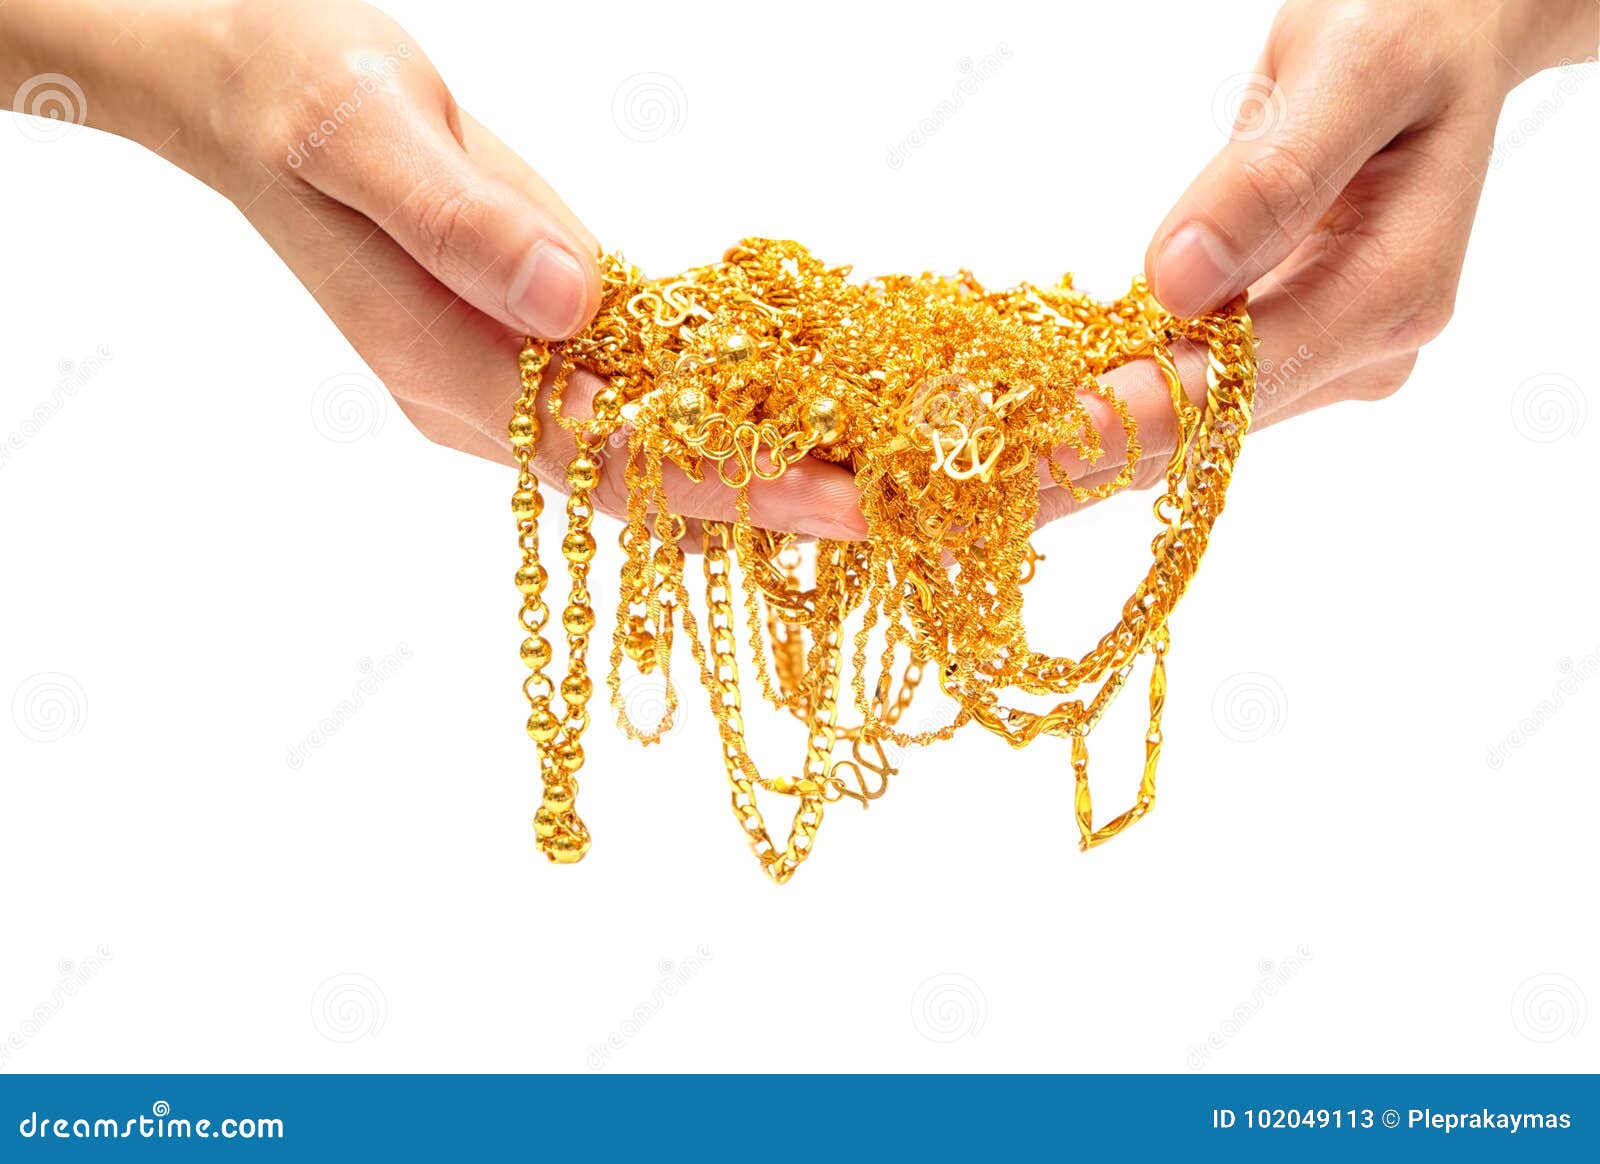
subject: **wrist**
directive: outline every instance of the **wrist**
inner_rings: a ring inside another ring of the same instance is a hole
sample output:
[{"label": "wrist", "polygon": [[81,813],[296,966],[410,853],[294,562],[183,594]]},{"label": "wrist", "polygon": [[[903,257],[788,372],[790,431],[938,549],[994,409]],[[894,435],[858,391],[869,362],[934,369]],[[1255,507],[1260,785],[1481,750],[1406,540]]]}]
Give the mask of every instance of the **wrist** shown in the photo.
[{"label": "wrist", "polygon": [[13,0],[0,6],[0,91],[16,94],[32,77],[52,73],[65,75],[83,94],[82,105],[70,114],[88,125],[144,145],[215,186],[221,176],[210,120],[226,68],[224,50],[238,0],[191,0],[150,4],[132,0]]},{"label": "wrist", "polygon": [[1523,0],[1502,6],[1498,14],[1499,27],[1497,39],[1503,53],[1516,73],[1512,83],[1543,69],[1594,59],[1600,52],[1600,0]]}]

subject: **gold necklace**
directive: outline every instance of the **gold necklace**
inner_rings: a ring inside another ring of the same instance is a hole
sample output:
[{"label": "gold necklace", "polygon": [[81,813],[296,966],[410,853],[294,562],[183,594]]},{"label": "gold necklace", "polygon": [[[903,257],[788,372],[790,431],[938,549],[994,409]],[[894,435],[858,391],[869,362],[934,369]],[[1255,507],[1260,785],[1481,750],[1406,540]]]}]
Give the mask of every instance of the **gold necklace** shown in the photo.
[{"label": "gold necklace", "polygon": [[[848,280],[849,268],[827,267],[794,242],[746,239],[714,264],[652,281],[614,255],[603,256],[603,305],[589,329],[560,345],[529,340],[520,354],[521,390],[508,431],[520,472],[512,503],[518,530],[529,735],[537,742],[544,793],[534,824],[540,850],[561,864],[582,859],[591,838],[574,805],[592,694],[587,652],[595,620],[587,578],[596,549],[591,498],[608,444],[620,448],[629,500],[608,686],[620,728],[644,744],[660,740],[680,708],[670,669],[676,632],[683,631],[718,725],[734,812],[766,874],[784,883],[810,854],[827,803],[876,799],[894,773],[883,746],[926,746],[973,722],[1020,748],[1044,734],[1069,739],[1082,849],[1113,837],[1154,806],[1170,614],[1199,565],[1249,424],[1256,372],[1254,337],[1242,298],[1216,314],[1189,321],[1166,314],[1139,279],[1115,302],[1099,303],[1070,285],[987,291],[969,274]],[[1168,382],[1180,434],[1153,511],[1161,524],[1150,566],[1111,630],[1080,658],[1033,651],[1022,626],[1022,587],[1032,578],[1040,461],[1081,502],[1126,488],[1142,452],[1129,408],[1099,381],[1104,372],[1138,358],[1154,358]],[[748,522],[749,482],[775,479],[807,455],[849,466],[860,490],[867,540],[818,542],[813,550]],[[566,471],[567,671],[558,688],[546,672],[553,655],[536,523],[544,504],[532,466],[541,428],[537,392],[549,375],[548,412],[578,444]],[[1144,773],[1134,806],[1096,827],[1088,780],[1088,736],[1146,654],[1151,658]],[[807,725],[804,759],[799,776],[763,776],[746,748],[736,643],[739,632],[734,562],[744,583],[743,606],[763,695]],[[711,472],[737,492],[739,521],[702,523],[705,634],[691,605],[681,541],[687,526],[668,506],[661,470],[669,461],[697,480]],[[1127,455],[1113,479],[1091,488],[1069,477],[1051,454],[1066,447],[1092,467],[1105,453],[1086,399],[1101,399],[1123,430]],[[927,670],[957,707],[945,726],[910,733],[899,726]],[[665,712],[658,724],[633,725],[622,692],[627,676],[658,672],[667,688]],[[1179,339],[1208,346],[1208,396],[1203,410],[1186,399],[1169,347]],[[771,838],[757,802],[757,789],[794,798],[795,815],[782,848]],[[588,417],[568,416],[561,403],[574,367],[605,380]],[[1057,700],[1042,713],[1001,702],[1008,690]]]}]

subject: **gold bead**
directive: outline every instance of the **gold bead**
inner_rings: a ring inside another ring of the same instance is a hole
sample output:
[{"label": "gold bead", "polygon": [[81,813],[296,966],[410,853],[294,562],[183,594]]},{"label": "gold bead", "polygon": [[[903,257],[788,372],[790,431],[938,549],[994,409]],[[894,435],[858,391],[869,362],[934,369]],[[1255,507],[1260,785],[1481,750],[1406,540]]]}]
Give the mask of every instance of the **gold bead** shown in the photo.
[{"label": "gold bead", "polygon": [[560,744],[555,748],[553,758],[560,769],[569,775],[575,773],[581,768],[584,761],[584,754],[581,745],[575,742],[569,741]]},{"label": "gold bead", "polygon": [[519,355],[519,369],[525,373],[535,373],[540,372],[548,359],[548,353],[540,348],[530,346],[524,348]]},{"label": "gold bead", "polygon": [[649,660],[653,666],[655,635],[649,630],[640,628],[631,631],[625,639],[624,650],[627,657],[636,663],[642,664]]},{"label": "gold bead", "polygon": [[756,342],[751,336],[743,333],[734,333],[717,340],[715,360],[721,364],[732,364],[741,363],[752,359],[757,355],[758,349]]},{"label": "gold bead", "polygon": [[655,572],[662,578],[670,577],[677,571],[681,569],[683,562],[683,551],[675,544],[665,544],[657,548],[653,557]]},{"label": "gold bead", "polygon": [[546,785],[543,797],[543,808],[556,815],[564,815],[570,812],[573,806],[573,790],[570,785],[562,784]]},{"label": "gold bead", "polygon": [[842,420],[838,402],[833,397],[821,396],[812,400],[807,408],[805,419],[806,427],[819,443],[826,446],[835,443],[840,437],[842,430]]},{"label": "gold bead", "polygon": [[518,490],[513,494],[512,503],[512,509],[515,516],[520,519],[537,517],[543,511],[543,499],[541,494],[533,490]]},{"label": "gold bead", "polygon": [[570,635],[582,635],[593,629],[595,618],[592,608],[586,605],[574,604],[568,604],[563,613],[563,627]]},{"label": "gold bead", "polygon": [[619,414],[622,404],[621,394],[614,388],[609,387],[598,392],[593,399],[592,407],[595,417],[604,420],[612,420]]},{"label": "gold bead", "polygon": [[564,677],[560,689],[561,696],[569,707],[583,704],[589,700],[592,694],[592,682],[587,676],[574,674]]},{"label": "gold bead", "polygon": [[666,408],[667,419],[672,429],[681,436],[697,428],[703,420],[707,403],[704,394],[696,388],[684,388],[670,398]]},{"label": "gold bead", "polygon": [[542,807],[537,811],[533,821],[536,834],[542,839],[552,839],[562,831],[563,825],[559,816],[547,808]]},{"label": "gold bead", "polygon": [[547,571],[537,562],[524,565],[517,570],[515,576],[515,583],[518,590],[525,594],[532,594],[541,590],[546,583],[548,578]]},{"label": "gold bead", "polygon": [[568,533],[563,539],[562,550],[564,557],[570,561],[587,562],[592,559],[596,550],[596,543],[592,534],[585,530],[576,530]]},{"label": "gold bead", "polygon": [[572,864],[582,860],[589,848],[589,839],[571,834],[564,834],[548,840],[544,849],[548,857],[557,864]]},{"label": "gold bead", "polygon": [[521,447],[533,444],[538,439],[540,428],[537,418],[528,414],[517,414],[510,420],[508,427],[508,434],[511,442],[514,446]]},{"label": "gold bead", "polygon": [[529,736],[538,743],[548,743],[559,733],[560,721],[548,707],[538,707],[533,710],[527,721],[527,731]]},{"label": "gold bead", "polygon": [[523,662],[529,669],[540,669],[549,664],[551,656],[551,647],[548,641],[541,637],[529,637],[524,640],[521,646],[520,653]]},{"label": "gold bead", "polygon": [[599,476],[599,463],[595,458],[587,453],[580,453],[570,463],[567,472],[568,483],[575,490],[587,490],[593,488]]}]

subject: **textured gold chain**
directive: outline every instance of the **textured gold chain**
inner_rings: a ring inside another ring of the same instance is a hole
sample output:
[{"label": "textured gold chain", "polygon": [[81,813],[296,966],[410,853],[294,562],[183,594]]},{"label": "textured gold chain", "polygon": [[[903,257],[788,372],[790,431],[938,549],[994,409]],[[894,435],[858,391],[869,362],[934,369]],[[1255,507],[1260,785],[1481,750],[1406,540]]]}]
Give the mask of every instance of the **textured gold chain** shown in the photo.
[{"label": "textured gold chain", "polygon": [[[793,243],[750,238],[712,265],[651,281],[616,256],[603,256],[603,306],[591,327],[563,345],[527,341],[509,433],[519,469],[516,494],[529,733],[538,745],[545,800],[534,821],[540,849],[557,862],[580,860],[590,837],[574,806],[591,694],[586,657],[595,619],[587,578],[595,551],[593,496],[606,443],[626,444],[622,582],[607,681],[619,726],[642,743],[660,741],[682,709],[670,672],[676,628],[682,627],[718,728],[733,812],[766,874],[784,883],[810,855],[828,802],[877,800],[896,771],[885,748],[926,746],[973,722],[1020,748],[1046,734],[1069,740],[1076,821],[1084,849],[1113,837],[1153,808],[1171,616],[1204,554],[1250,422],[1256,372],[1254,335],[1242,300],[1201,319],[1172,318],[1137,280],[1126,296],[1104,304],[1062,283],[989,292],[971,276],[888,276],[856,284]],[[1105,385],[1103,373],[1141,357],[1155,360],[1169,387],[1179,436],[1153,510],[1160,524],[1149,567],[1111,629],[1080,657],[1034,650],[1023,626],[1023,593],[1041,558],[1032,545],[1042,476],[1084,502],[1127,488],[1144,453],[1132,410]],[[750,522],[749,488],[776,480],[807,456],[843,464],[854,474],[869,535],[863,542],[820,541],[813,549]],[[1090,791],[1088,737],[1146,656],[1150,671],[1144,769],[1134,806],[1096,827]],[[546,673],[552,657],[537,525],[543,506],[533,466],[543,406],[577,443],[566,473],[566,673],[557,691]],[[804,756],[797,775],[763,776],[749,753],[738,660],[741,610],[761,694],[806,725]],[[668,462],[700,481],[708,471],[737,494],[735,522],[701,522],[704,635],[685,580],[685,520],[671,511],[662,475]],[[1176,342],[1202,344],[1209,353],[1205,407],[1188,402],[1171,351]],[[646,674],[665,684],[665,710],[655,725],[631,722],[623,685]],[[928,671],[952,702],[942,721],[908,725],[906,715]],[[794,797],[791,829],[781,848],[766,828],[758,793]],[[588,416],[569,415],[562,402],[574,368],[602,379]],[[853,623],[848,694],[855,721],[840,723],[848,623]],[[1099,468],[1108,446],[1097,413],[1122,440],[1116,471]],[[1064,448],[1099,476],[1071,475],[1055,457]],[[1015,705],[1016,697],[1047,699],[1042,709]]]},{"label": "textured gold chain", "polygon": [[[543,803],[534,820],[539,849],[553,861],[571,863],[581,859],[589,847],[589,833],[574,811],[577,771],[583,762],[579,738],[587,721],[579,701],[575,718],[570,704],[564,718],[552,709],[553,685],[545,670],[551,661],[552,647],[544,632],[550,616],[543,595],[549,578],[539,559],[538,519],[543,510],[543,498],[531,466],[541,429],[535,405],[540,376],[548,362],[548,353],[529,346],[520,357],[522,391],[515,404],[509,434],[518,467],[518,483],[512,502],[522,559],[515,581],[524,598],[518,618],[525,632],[520,655],[530,672],[522,687],[531,707],[526,731],[540,746],[540,771],[544,786]],[[568,505],[569,519],[578,521],[568,539],[588,536],[580,526],[584,503],[575,492]],[[569,557],[574,571],[574,602],[582,590],[583,576],[576,572],[580,563]],[[579,649],[577,668],[582,666],[583,651]]]}]

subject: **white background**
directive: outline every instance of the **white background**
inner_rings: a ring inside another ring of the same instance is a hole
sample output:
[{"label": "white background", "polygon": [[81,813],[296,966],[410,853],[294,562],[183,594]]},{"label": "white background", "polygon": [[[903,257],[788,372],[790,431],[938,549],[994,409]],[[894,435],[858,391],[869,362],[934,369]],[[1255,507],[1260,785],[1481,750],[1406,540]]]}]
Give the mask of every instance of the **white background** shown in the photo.
[{"label": "white background", "polygon": [[[0,123],[0,208],[6,229],[0,393],[0,588],[0,1044],[4,1070],[1327,1070],[1596,1070],[1600,951],[1593,920],[1600,645],[1593,477],[1600,453],[1593,286],[1600,82],[1543,75],[1512,96],[1452,325],[1392,401],[1333,409],[1251,437],[1209,557],[1175,620],[1160,808],[1128,834],[1086,856],[1076,850],[1065,749],[1050,740],[1020,753],[978,734],[908,757],[885,800],[830,811],[812,861],[782,890],[760,876],[732,817],[709,717],[692,686],[686,725],[662,748],[639,752],[597,715],[581,806],[596,842],[582,866],[551,868],[533,848],[534,759],[522,726],[508,470],[429,445],[379,393],[347,343],[229,203],[136,147],[86,129],[47,143]],[[1169,203],[1224,137],[1227,79],[1252,68],[1274,5],[1118,5],[796,6],[528,5],[466,0],[390,6],[470,109],[542,170],[603,239],[657,273],[709,259],[745,233],[793,237],[864,272],[969,266],[995,285],[1074,269],[1082,286],[1120,292]],[[1082,651],[1145,569],[1149,498],[1128,498],[1050,529],[1034,624],[1038,642]],[[1131,696],[1095,738],[1101,812],[1132,797],[1141,730]],[[1005,46],[1005,64],[895,168],[885,160],[980,59]],[[781,771],[802,748],[793,723],[763,718],[757,755]],[[663,97],[666,121],[648,125],[616,98],[644,72]],[[333,716],[338,726],[295,767],[285,757]],[[600,610],[611,610],[614,555],[601,554]],[[382,673],[353,716],[336,711],[363,679]]]}]

